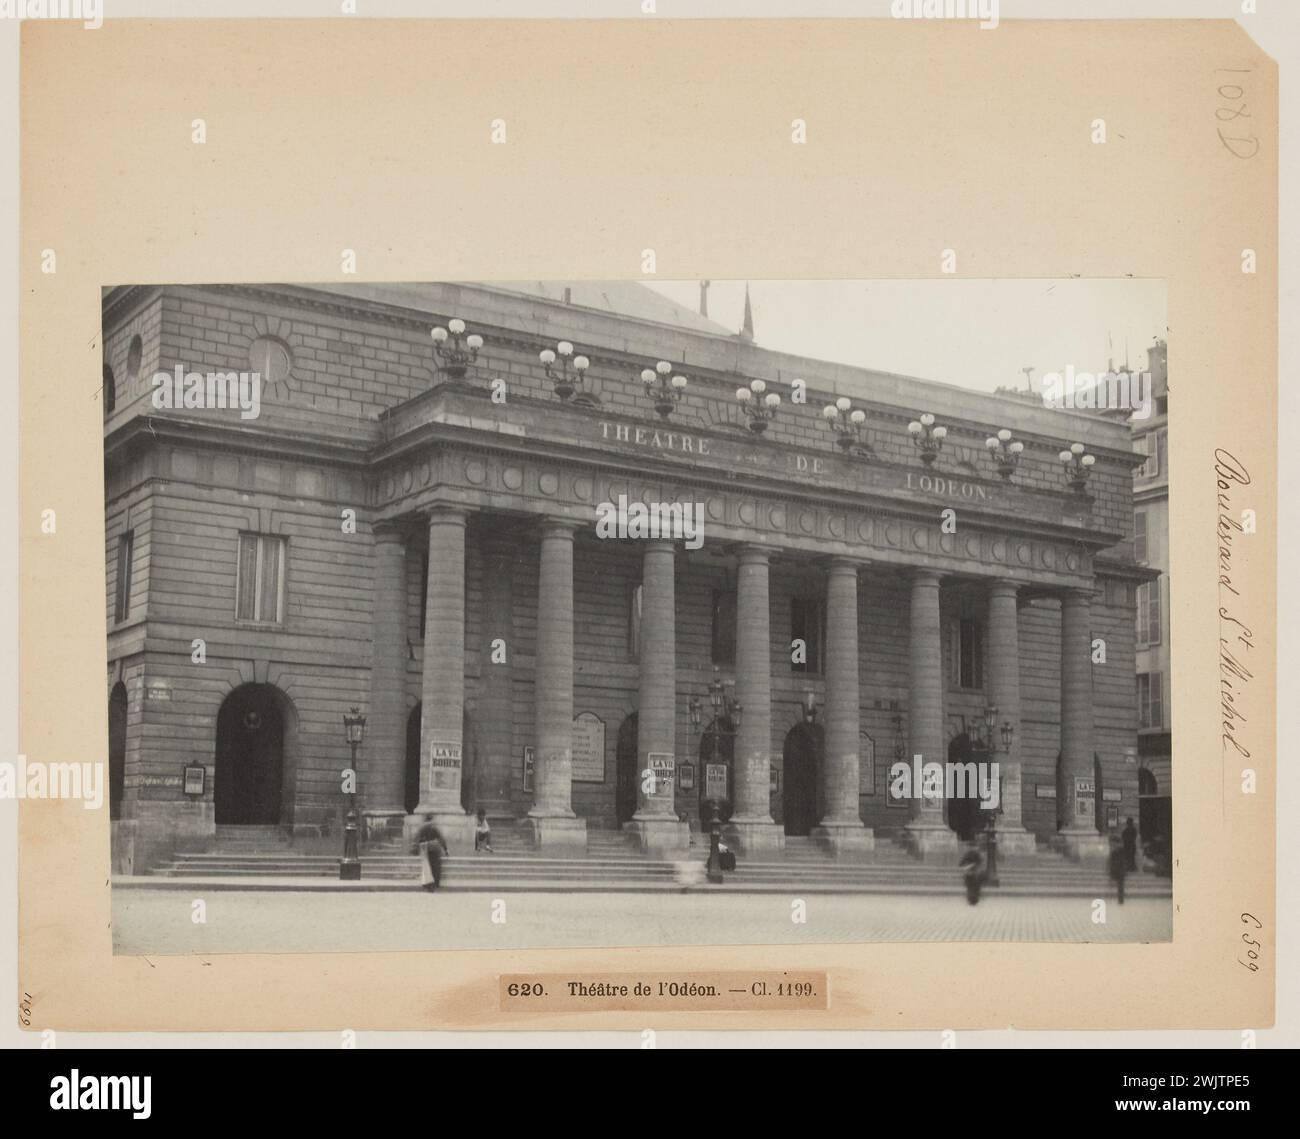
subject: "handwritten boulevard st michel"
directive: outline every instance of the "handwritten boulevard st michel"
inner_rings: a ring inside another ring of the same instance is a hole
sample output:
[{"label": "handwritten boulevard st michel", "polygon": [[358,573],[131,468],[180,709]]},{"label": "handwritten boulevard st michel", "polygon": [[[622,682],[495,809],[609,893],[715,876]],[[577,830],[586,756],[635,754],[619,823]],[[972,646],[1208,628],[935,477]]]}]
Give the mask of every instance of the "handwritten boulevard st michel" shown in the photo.
[{"label": "handwritten boulevard st michel", "polygon": [[1236,518],[1232,502],[1233,485],[1250,486],[1251,479],[1243,464],[1228,452],[1218,448],[1214,453],[1218,511],[1216,528],[1218,549],[1219,681],[1220,691],[1221,743],[1224,750],[1231,746],[1243,757],[1249,758],[1251,753],[1239,739],[1239,726],[1248,721],[1239,708],[1240,699],[1253,675],[1243,661],[1254,647],[1252,631],[1232,613],[1232,598],[1240,598],[1240,591],[1233,582],[1233,542],[1238,534],[1253,532],[1253,519],[1248,529]]}]

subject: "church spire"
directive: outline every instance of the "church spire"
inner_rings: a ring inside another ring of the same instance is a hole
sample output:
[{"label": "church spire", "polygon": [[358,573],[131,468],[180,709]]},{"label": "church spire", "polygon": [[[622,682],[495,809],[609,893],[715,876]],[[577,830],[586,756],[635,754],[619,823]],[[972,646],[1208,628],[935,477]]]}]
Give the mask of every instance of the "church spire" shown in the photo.
[{"label": "church spire", "polygon": [[750,342],[754,341],[754,333],[753,316],[748,283],[746,283],[743,322],[742,329],[739,335],[741,340]]}]

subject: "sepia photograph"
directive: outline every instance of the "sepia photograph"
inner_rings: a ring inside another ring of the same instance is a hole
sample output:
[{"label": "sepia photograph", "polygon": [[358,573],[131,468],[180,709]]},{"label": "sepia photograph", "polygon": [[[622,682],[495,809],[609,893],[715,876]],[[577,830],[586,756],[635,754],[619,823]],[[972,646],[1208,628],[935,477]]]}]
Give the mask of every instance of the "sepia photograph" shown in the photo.
[{"label": "sepia photograph", "polygon": [[[805,941],[800,912],[819,907],[818,941],[1162,942],[1172,938],[1172,789],[1167,316],[1162,280],[962,279],[121,285],[102,291],[107,739],[114,953],[163,954],[782,943]],[[191,905],[223,914],[220,922],[191,920]]]}]

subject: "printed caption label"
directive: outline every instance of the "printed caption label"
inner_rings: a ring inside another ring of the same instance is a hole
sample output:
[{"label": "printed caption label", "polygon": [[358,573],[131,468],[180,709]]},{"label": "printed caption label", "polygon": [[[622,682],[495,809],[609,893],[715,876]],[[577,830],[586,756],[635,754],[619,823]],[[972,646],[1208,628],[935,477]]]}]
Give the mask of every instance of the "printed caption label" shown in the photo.
[{"label": "printed caption label", "polygon": [[723,972],[659,972],[588,974],[569,973],[500,975],[500,1010],[513,1012],[632,1011],[691,1011],[826,1010],[829,1006],[829,988],[827,974],[807,971],[731,971]]}]

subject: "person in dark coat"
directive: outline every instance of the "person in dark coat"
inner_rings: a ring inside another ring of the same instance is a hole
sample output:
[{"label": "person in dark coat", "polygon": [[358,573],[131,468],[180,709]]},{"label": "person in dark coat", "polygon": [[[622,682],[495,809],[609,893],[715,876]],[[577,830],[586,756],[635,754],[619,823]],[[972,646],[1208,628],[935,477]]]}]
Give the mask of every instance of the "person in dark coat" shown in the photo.
[{"label": "person in dark coat", "polygon": [[1136,861],[1136,855],[1138,834],[1132,817],[1128,817],[1122,835],[1122,840],[1128,871],[1135,872],[1137,868]]},{"label": "person in dark coat", "polygon": [[423,888],[431,892],[437,889],[440,884],[442,867],[442,860],[449,852],[445,839],[434,823],[431,815],[428,815],[416,834],[413,853],[418,853],[423,845],[425,855],[432,881],[423,883]]},{"label": "person in dark coat", "polygon": [[962,869],[968,904],[973,905],[978,903],[986,875],[985,859],[977,844],[971,843],[958,864]]},{"label": "person in dark coat", "polygon": [[1108,863],[1109,875],[1116,884],[1119,904],[1124,904],[1124,897],[1125,877],[1127,873],[1128,865],[1127,855],[1122,845],[1118,842],[1112,840]]}]

